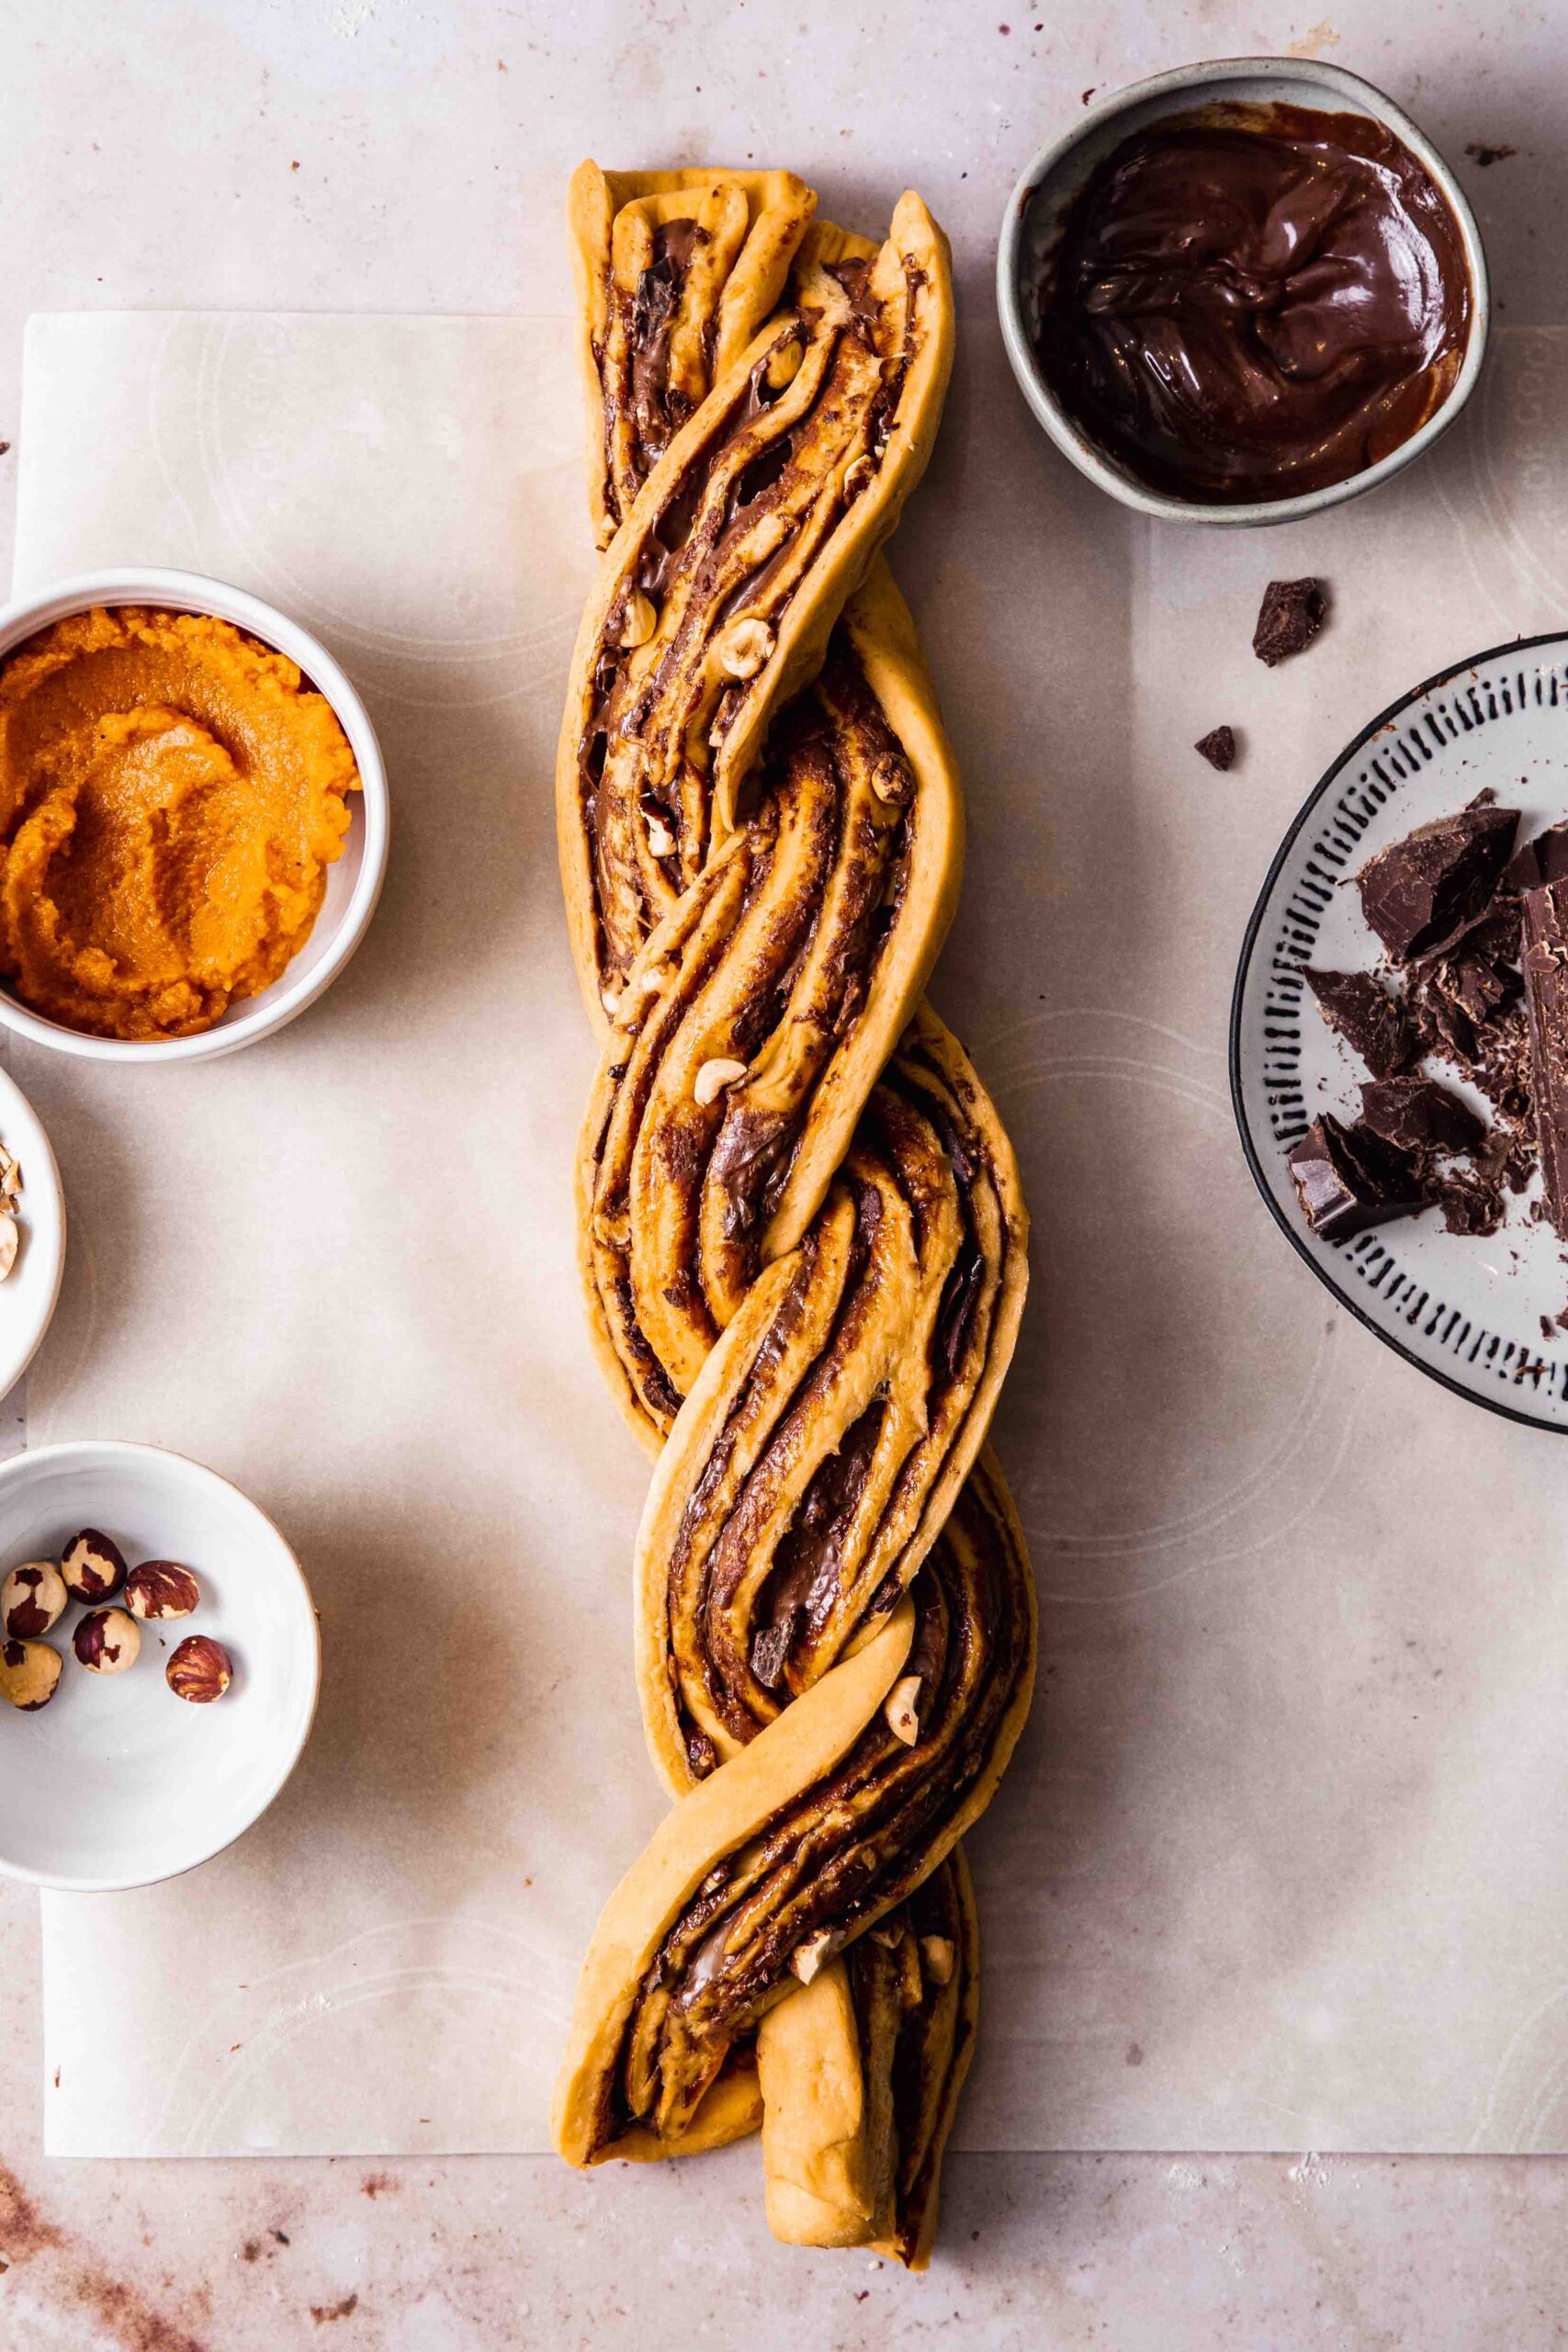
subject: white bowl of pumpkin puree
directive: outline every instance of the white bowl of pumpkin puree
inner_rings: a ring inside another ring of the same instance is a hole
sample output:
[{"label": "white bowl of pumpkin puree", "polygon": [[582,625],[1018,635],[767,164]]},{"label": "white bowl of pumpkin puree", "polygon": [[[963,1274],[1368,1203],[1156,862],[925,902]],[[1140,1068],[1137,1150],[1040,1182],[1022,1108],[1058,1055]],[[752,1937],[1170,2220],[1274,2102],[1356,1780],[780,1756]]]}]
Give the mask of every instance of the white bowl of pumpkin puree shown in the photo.
[{"label": "white bowl of pumpkin puree", "polygon": [[310,633],[248,593],[191,573],[130,569],[84,575],[0,610],[0,1023],[40,1043],[97,1058],[186,1060],[224,1054],[275,1032],[310,1004],[344,967],[369,924],[385,873],[389,801],[380,752],[364,704],[334,660]]}]

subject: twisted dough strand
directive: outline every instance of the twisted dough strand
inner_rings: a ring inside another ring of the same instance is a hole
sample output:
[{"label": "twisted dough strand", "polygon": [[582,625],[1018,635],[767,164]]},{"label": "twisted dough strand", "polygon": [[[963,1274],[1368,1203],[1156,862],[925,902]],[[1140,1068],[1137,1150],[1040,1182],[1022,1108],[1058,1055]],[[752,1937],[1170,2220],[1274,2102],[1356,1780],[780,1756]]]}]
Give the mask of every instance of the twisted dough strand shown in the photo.
[{"label": "twisted dough strand", "polygon": [[553,2127],[570,2162],[695,2152],[761,2127],[769,2223],[791,2242],[874,2245],[918,2265],[930,2252],[942,2149],[975,2039],[978,1960],[973,1894],[957,1842],[998,1784],[1029,1706],[1035,1653],[1032,1588],[1018,1520],[983,1441],[1024,1303],[1027,1222],[1010,1143],[968,1057],[920,999],[956,900],[963,825],[956,774],[910,620],[877,552],[930,453],[952,356],[953,311],[945,242],[917,197],[905,195],[881,247],[812,219],[814,197],[788,174],[606,175],[582,165],[570,203],[590,418],[590,502],[605,560],[578,637],[558,763],[558,827],[572,946],[604,1052],[584,1125],[579,1164],[580,1252],[594,1342],[622,1410],[657,1461],[636,1560],[637,1673],[649,1750],[676,1805],[603,1913],[581,1973]]}]

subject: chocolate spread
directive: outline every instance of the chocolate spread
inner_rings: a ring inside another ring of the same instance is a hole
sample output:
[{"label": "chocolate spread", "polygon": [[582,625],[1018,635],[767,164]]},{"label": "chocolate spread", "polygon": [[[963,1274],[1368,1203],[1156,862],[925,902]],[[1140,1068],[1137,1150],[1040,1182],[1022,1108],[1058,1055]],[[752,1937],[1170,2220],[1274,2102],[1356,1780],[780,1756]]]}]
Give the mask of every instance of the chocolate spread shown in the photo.
[{"label": "chocolate spread", "polygon": [[1047,382],[1089,437],[1153,487],[1196,502],[1274,501],[1328,486],[1364,469],[1407,440],[1440,404],[1460,369],[1470,333],[1473,298],[1458,221],[1425,167],[1389,130],[1365,117],[1281,105],[1169,119],[1132,135],[1101,163],[1067,209],[1039,287],[1038,358]]}]

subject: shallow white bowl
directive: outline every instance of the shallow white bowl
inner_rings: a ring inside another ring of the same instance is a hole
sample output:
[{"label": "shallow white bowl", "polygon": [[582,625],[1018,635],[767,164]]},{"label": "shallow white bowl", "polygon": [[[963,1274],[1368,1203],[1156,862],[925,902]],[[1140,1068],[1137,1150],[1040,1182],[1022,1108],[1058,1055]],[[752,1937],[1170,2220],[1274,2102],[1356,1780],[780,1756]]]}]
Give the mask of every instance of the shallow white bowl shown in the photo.
[{"label": "shallow white bowl", "polygon": [[0,984],[0,1023],[35,1042],[89,1058],[149,1063],[210,1059],[279,1031],[317,999],[345,967],[369,926],[386,874],[389,813],[386,772],[376,734],[362,700],[335,660],[310,633],[250,593],[196,573],[128,566],[77,576],[0,608],[0,661],[32,635],[66,616],[102,605],[142,605],[164,610],[205,613],[225,619],[294,661],[336,712],[357,763],[363,790],[351,797],[352,822],[339,860],[330,868],[324,899],[309,939],[272,987],[231,1007],[212,1028],[197,1035],[145,1042],[99,1038],[46,1019],[26,1008]]},{"label": "shallow white bowl", "polygon": [[[266,1809],[286,1781],[306,1743],[321,1682],[319,1627],[308,1587],[289,1545],[257,1507],[213,1471],[156,1447],[85,1441],[28,1451],[0,1466],[0,1574],[31,1557],[55,1557],[81,1527],[97,1528],[118,1543],[129,1566],[160,1556],[187,1565],[201,1585],[202,1604],[192,1618],[143,1625],[137,1663],[113,1679],[89,1673],[71,1655],[71,1634],[85,1611],[73,1602],[48,1638],[66,1661],[55,1696],[41,1711],[22,1713],[0,1702],[0,1872],[44,1886],[96,1893],[147,1884],[182,1873],[226,1848]],[[234,1679],[223,1698],[203,1706],[183,1701],[168,1689],[163,1669],[179,1642],[193,1632],[213,1635],[231,1652]]]},{"label": "shallow white bowl", "polygon": [[[1490,320],[1488,275],[1480,234],[1466,198],[1445,162],[1408,116],[1373,85],[1344,69],[1314,61],[1257,57],[1219,60],[1168,72],[1117,91],[1086,111],[1066,133],[1038,151],[1017,182],[1004,215],[998,254],[998,307],[1010,363],[1029,406],[1051,439],[1090,481],[1133,510],[1156,518],[1223,526],[1271,526],[1322,511],[1371,490],[1411,463],[1458,418],[1483,367]],[[1066,209],[1100,163],[1132,132],[1175,114],[1223,102],[1253,106],[1281,102],[1325,111],[1357,113],[1387,126],[1421,162],[1444,197],[1459,226],[1474,299],[1470,338],[1459,375],[1440,408],[1398,448],[1341,482],[1286,499],[1223,504],[1180,499],[1151,488],[1087,435],[1063,407],[1039,370],[1034,349],[1039,322],[1037,291],[1042,266]]]},{"label": "shallow white bowl", "polygon": [[5,1397],[25,1372],[48,1328],[58,1299],[63,1270],[66,1235],[65,1202],[57,1163],[43,1126],[24,1094],[8,1075],[0,1070],[0,1141],[20,1163],[21,1192],[18,1212],[19,1247],[13,1271],[0,1286],[0,1398]]}]

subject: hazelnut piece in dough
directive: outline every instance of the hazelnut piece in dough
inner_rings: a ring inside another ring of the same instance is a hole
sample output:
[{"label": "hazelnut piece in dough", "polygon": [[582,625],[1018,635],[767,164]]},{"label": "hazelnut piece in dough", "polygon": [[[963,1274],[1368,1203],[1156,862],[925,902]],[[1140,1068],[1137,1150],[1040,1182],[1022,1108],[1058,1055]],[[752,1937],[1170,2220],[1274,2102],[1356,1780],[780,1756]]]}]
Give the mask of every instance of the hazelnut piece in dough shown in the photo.
[{"label": "hazelnut piece in dough", "polygon": [[189,1569],[171,1560],[155,1560],[140,1564],[127,1575],[122,1598],[126,1608],[141,1622],[188,1617],[199,1604],[200,1593],[197,1580]]},{"label": "hazelnut piece in dough", "polygon": [[62,1562],[62,1577],[73,1599],[91,1604],[109,1600],[118,1593],[126,1577],[126,1562],[115,1543],[97,1530],[86,1528],[74,1536],[67,1545]]},{"label": "hazelnut piece in dough", "polygon": [[58,1621],[67,1604],[69,1594],[56,1564],[48,1560],[28,1561],[11,1570],[0,1586],[0,1634],[5,1639],[26,1642],[48,1633]]},{"label": "hazelnut piece in dough", "polygon": [[48,1703],[54,1694],[63,1665],[61,1654],[43,1642],[7,1640],[0,1645],[0,1697],[19,1711],[36,1711]]}]

